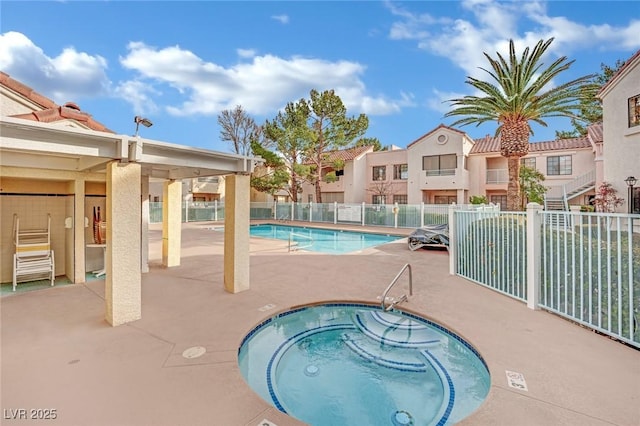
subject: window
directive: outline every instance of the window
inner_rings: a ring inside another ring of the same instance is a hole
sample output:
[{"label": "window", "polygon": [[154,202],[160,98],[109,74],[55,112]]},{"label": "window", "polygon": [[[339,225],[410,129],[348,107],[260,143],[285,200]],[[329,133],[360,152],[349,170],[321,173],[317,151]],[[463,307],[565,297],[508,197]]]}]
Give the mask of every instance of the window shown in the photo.
[{"label": "window", "polygon": [[333,203],[335,202],[340,203],[344,203],[344,193],[342,192],[322,192],[322,202],[325,203]]},{"label": "window", "polygon": [[521,166],[524,166],[535,170],[536,168],[536,159],[535,157],[532,157],[528,158],[521,158],[520,163],[521,161]]},{"label": "window", "polygon": [[638,95],[633,97],[629,98],[628,104],[629,124],[628,122],[629,127],[632,127],[640,125],[640,95]]},{"label": "window", "polygon": [[394,195],[393,198],[393,202],[399,204],[408,204],[408,199],[407,195]]},{"label": "window", "polygon": [[507,204],[507,196],[505,195],[491,195],[490,198],[490,202],[494,204],[499,204],[502,208],[506,208]]},{"label": "window", "polygon": [[385,204],[386,202],[386,196],[384,195],[373,195],[372,198],[372,204]]},{"label": "window", "polygon": [[572,156],[554,156],[552,157],[547,157],[547,175],[572,175]]},{"label": "window", "polygon": [[377,181],[382,181],[386,180],[386,166],[375,166],[371,169],[373,170],[372,179],[372,180]]},{"label": "window", "polygon": [[425,170],[427,176],[434,176],[455,175],[455,172],[457,164],[456,154],[449,154],[447,155],[425,156],[423,158],[423,170]]},{"label": "window", "polygon": [[393,179],[396,180],[404,180],[408,179],[408,165],[406,164],[400,164],[398,165],[394,165],[394,175]]},{"label": "window", "polygon": [[457,201],[457,197],[455,196],[434,196],[434,203],[437,204],[449,204],[456,203]]}]

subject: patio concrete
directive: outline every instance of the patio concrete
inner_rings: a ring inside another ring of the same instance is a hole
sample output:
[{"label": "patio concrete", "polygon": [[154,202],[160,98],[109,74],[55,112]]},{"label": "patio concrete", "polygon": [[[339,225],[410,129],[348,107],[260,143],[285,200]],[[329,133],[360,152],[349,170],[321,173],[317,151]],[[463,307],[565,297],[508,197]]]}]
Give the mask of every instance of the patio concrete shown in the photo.
[{"label": "patio concrete", "polygon": [[[251,239],[251,290],[234,295],[223,291],[223,232],[208,230],[212,223],[191,223],[183,225],[181,266],[167,269],[161,266],[161,230],[155,224],[150,231],[150,272],[142,277],[142,319],[113,329],[105,321],[104,280],[6,296],[1,299],[1,424],[118,425],[178,425],[261,426],[265,420],[279,426],[303,425],[262,401],[243,381],[237,363],[237,349],[243,337],[260,321],[291,306],[327,300],[374,301],[405,263],[412,265],[415,295],[402,307],[438,321],[468,339],[484,357],[491,371],[491,390],[484,404],[461,425],[640,425],[640,352],[543,311],[531,311],[522,303],[448,273],[448,252],[427,250],[409,251],[405,239],[355,254],[337,256],[286,251],[286,242]],[[529,391],[519,391],[507,385],[505,369],[524,374]],[[57,419],[44,421],[31,419],[31,409],[55,410]],[[182,356],[183,350],[196,346],[207,348],[204,356],[188,360]],[[269,304],[276,305],[272,310],[259,310]],[[26,419],[10,419],[23,413]]]}]

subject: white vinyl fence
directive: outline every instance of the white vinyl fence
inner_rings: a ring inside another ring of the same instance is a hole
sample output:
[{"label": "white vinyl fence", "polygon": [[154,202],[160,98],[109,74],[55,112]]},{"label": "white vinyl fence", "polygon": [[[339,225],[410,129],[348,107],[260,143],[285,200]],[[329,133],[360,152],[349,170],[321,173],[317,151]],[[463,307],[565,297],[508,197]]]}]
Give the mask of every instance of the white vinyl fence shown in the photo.
[{"label": "white vinyl fence", "polygon": [[[431,224],[446,224],[449,218],[448,211],[449,205],[435,204],[428,204],[410,205],[398,204],[334,203],[262,203],[252,202],[250,206],[250,219],[255,220],[300,221],[336,224],[348,224],[366,226],[378,226],[402,228],[416,228]],[[215,221],[224,221],[224,203],[215,201],[213,202],[183,202],[182,211],[182,222]],[[150,207],[150,223],[157,223],[162,221],[162,202],[151,202]],[[462,208],[476,208],[476,206],[458,206]],[[499,206],[492,206],[484,208],[499,209]]]},{"label": "white vinyl fence", "polygon": [[640,215],[622,214],[542,211],[542,206],[529,205],[526,213],[502,212],[487,213],[458,211],[452,206],[450,213],[450,266],[451,272],[525,302],[532,309],[542,308],[640,348],[640,234],[637,229],[640,219]]}]

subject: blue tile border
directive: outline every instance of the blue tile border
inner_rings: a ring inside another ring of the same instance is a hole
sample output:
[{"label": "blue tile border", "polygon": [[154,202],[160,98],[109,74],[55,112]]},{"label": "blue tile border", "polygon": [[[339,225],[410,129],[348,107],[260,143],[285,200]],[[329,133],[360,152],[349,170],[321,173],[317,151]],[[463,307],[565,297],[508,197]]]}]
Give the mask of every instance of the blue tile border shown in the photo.
[{"label": "blue tile border", "polygon": [[[267,385],[269,394],[276,408],[282,412],[287,413],[286,409],[279,400],[272,378],[275,374],[275,369],[279,360],[286,353],[285,349],[295,344],[302,339],[315,334],[339,329],[351,330],[358,329],[354,324],[333,324],[305,330],[296,334],[280,344],[271,357],[268,363],[266,374]],[[275,314],[256,325],[242,340],[238,350],[238,356],[246,343],[261,329],[278,319],[313,308],[333,307],[340,308],[364,308],[374,311],[380,311],[379,304],[340,302],[323,302],[306,305]],[[438,359],[426,349],[421,351],[425,357],[440,373],[443,384],[448,390],[448,396],[447,405],[437,422],[438,426],[447,424],[455,403],[455,389],[450,375]],[[403,317],[409,318],[432,327],[457,341],[479,359],[490,377],[490,372],[485,360],[473,346],[459,335],[438,323],[416,314],[400,310],[394,312]],[[390,360],[388,364],[379,364],[387,367],[402,370],[403,364],[410,368],[405,371],[412,371],[417,365]],[[355,352],[360,356],[367,359],[365,355]],[[371,355],[363,349],[358,347],[366,354]],[[359,316],[354,316],[360,321]]]}]

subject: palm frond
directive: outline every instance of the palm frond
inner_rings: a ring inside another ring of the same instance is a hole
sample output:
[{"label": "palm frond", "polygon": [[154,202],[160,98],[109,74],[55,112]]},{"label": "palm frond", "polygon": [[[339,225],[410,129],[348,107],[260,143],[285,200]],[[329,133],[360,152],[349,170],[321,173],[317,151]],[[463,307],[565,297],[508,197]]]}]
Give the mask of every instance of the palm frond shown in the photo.
[{"label": "palm frond", "polygon": [[593,95],[593,75],[581,77],[547,90],[549,83],[563,72],[569,69],[574,62],[562,55],[547,66],[540,61],[554,39],[545,40],[541,40],[531,49],[527,46],[521,54],[517,55],[514,42],[510,39],[508,56],[504,57],[498,52],[495,57],[483,53],[491,67],[481,68],[489,77],[488,81],[467,77],[466,83],[483,94],[479,96],[468,96],[450,100],[452,108],[444,117],[461,117],[451,125],[481,124],[493,120],[501,126],[506,121],[530,121],[546,126],[545,117],[563,117],[576,118],[580,100]]}]

